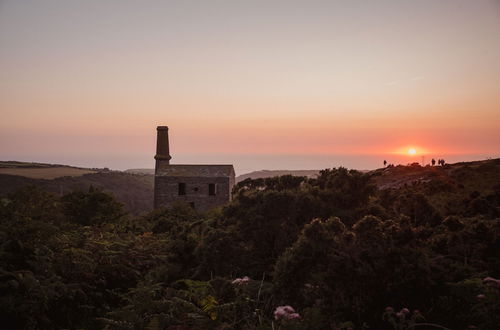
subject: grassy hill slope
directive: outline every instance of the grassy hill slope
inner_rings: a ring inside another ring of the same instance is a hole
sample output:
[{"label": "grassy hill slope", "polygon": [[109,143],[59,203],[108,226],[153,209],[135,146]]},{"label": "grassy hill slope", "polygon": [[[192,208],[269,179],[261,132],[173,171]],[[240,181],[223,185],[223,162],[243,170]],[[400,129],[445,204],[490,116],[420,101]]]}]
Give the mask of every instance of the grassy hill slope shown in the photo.
[{"label": "grassy hill slope", "polygon": [[467,213],[466,209],[483,208],[490,204],[492,199],[498,198],[500,194],[500,158],[480,161],[455,163],[442,166],[430,166],[422,167],[418,165],[389,167],[384,169],[379,169],[371,172],[374,176],[374,180],[379,189],[391,191],[395,194],[399,194],[408,191],[420,193],[425,196],[433,206],[443,214]]}]

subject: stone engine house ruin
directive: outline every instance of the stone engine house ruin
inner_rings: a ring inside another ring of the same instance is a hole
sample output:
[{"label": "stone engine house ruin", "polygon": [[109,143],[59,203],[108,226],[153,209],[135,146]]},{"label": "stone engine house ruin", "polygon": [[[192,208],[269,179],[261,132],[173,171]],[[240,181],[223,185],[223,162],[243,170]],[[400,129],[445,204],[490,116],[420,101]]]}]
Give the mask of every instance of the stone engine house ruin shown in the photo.
[{"label": "stone engine house ruin", "polygon": [[168,126],[157,126],[157,149],[155,157],[156,163],[155,168],[154,191],[154,208],[167,207],[171,206],[175,202],[181,201],[187,203],[197,210],[204,211],[225,204],[231,200],[231,192],[235,182],[235,174],[233,165],[192,165],[170,164],[171,155],[169,151]]}]

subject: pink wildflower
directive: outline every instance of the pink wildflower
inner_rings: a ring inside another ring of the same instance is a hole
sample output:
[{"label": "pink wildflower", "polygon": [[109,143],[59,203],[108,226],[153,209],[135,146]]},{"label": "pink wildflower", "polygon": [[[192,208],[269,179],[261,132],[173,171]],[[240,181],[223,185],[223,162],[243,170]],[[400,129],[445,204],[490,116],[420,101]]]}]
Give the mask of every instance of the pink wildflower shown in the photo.
[{"label": "pink wildflower", "polygon": [[409,309],[407,308],[403,308],[400,312],[406,315],[410,313]]},{"label": "pink wildflower", "polygon": [[493,287],[500,288],[500,280],[496,279],[492,277],[487,277],[483,279],[483,283],[484,283],[488,286]]},{"label": "pink wildflower", "polygon": [[385,310],[387,313],[391,313],[395,311],[394,310],[393,307],[389,306],[385,308]]},{"label": "pink wildflower", "polygon": [[293,307],[287,305],[285,306],[279,306],[275,309],[274,314],[274,318],[277,320],[282,319],[287,320],[296,319],[300,318],[300,314],[296,313]]},{"label": "pink wildflower", "polygon": [[248,284],[248,283],[250,280],[251,279],[247,276],[242,277],[244,278],[237,278],[231,282],[233,283],[231,284],[240,285]]},{"label": "pink wildflower", "polygon": [[401,313],[403,312],[400,312],[396,313],[396,316],[399,318],[404,318],[405,314]]},{"label": "pink wildflower", "polygon": [[480,300],[481,300],[486,298],[487,297],[483,294],[480,294],[475,297]]}]

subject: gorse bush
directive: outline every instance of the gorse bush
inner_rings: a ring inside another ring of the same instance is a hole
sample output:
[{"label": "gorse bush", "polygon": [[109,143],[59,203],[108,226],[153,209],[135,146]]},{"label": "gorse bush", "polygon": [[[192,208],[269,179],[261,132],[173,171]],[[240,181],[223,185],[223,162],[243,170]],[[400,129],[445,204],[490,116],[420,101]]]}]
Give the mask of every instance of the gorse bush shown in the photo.
[{"label": "gorse bush", "polygon": [[[224,329],[394,329],[432,328],[465,329],[469,327],[495,330],[500,322],[500,229],[498,188],[494,184],[478,184],[470,190],[449,179],[444,192],[436,190],[441,186],[439,173],[427,183],[382,190],[376,188],[374,175],[340,168],[324,170],[314,179],[290,176],[242,181],[235,188],[233,201],[225,207],[201,215],[187,205],[179,204],[138,217],[127,214],[111,195],[93,188],[58,197],[35,188],[27,188],[0,198],[0,323],[7,329]],[[466,180],[479,178],[465,170],[453,174]],[[490,177],[493,170],[489,166],[486,171]],[[406,169],[397,167],[398,175]]]}]

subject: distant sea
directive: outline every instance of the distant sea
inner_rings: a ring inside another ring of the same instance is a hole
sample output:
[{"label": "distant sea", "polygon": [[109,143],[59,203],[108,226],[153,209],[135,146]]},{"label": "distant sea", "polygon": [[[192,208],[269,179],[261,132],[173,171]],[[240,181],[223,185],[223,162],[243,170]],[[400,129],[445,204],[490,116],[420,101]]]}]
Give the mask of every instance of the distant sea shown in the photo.
[{"label": "distant sea", "polygon": [[[290,155],[280,154],[186,154],[172,155],[171,164],[233,164],[237,175],[260,170],[315,170],[342,166],[350,169],[369,170],[383,167],[383,161],[396,165],[400,164],[404,165],[415,162],[426,164],[430,163],[432,158],[443,158],[448,163],[452,163],[464,161],[484,160],[490,158],[500,158],[500,153],[495,154],[431,155],[421,156],[417,155],[413,156],[386,154],[376,155],[326,154],[322,155],[298,154]],[[111,169],[120,170],[135,168],[154,168],[153,154],[134,154],[124,155],[112,154],[100,155],[72,155],[14,156],[2,155],[1,160],[12,160],[49,163],[94,168],[101,168],[106,167]]]}]

